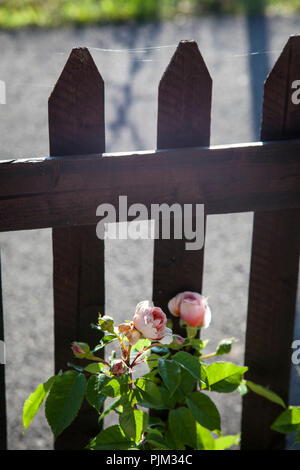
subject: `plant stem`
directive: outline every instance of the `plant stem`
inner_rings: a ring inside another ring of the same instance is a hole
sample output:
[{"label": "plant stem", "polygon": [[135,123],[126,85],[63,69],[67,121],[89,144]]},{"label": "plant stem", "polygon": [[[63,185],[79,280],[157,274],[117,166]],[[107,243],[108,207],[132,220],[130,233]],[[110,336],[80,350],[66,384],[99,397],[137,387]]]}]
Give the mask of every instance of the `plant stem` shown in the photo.
[{"label": "plant stem", "polygon": [[133,366],[137,364],[136,363],[137,359],[145,352],[153,347],[157,346],[161,346],[161,343],[152,343],[152,344],[140,351],[139,352],[132,362],[131,365],[132,368]]},{"label": "plant stem", "polygon": [[214,357],[217,355],[216,352],[214,352],[209,354],[201,356],[200,355],[200,359],[206,359]]}]

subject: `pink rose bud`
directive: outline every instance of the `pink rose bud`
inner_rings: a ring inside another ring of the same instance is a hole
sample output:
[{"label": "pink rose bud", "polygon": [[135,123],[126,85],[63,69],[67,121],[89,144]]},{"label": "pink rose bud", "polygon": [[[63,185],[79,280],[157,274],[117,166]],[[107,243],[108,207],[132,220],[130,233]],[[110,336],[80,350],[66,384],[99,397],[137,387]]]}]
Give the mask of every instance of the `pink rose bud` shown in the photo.
[{"label": "pink rose bud", "polygon": [[164,312],[158,307],[153,306],[152,302],[146,301],[142,301],[137,305],[134,317],[133,318],[133,323],[136,329],[146,338],[151,340],[160,342],[163,344],[168,344],[172,343],[173,339],[172,329],[166,327],[167,322],[167,318]]},{"label": "pink rose bud", "polygon": [[89,352],[90,352],[90,348],[88,344],[79,342],[73,342],[72,346],[72,350],[75,356],[75,357],[82,358],[86,357]]},{"label": "pink rose bud", "polygon": [[168,306],[171,313],[175,316],[180,316],[184,322],[193,327],[199,327],[206,328],[209,326],[211,319],[211,312],[207,302],[207,298],[202,295],[198,293],[190,292],[184,292],[177,295],[169,301]]},{"label": "pink rose bud", "polygon": [[185,341],[185,339],[181,336],[177,334],[173,335],[173,338],[176,343],[180,345],[183,345]]},{"label": "pink rose bud", "polygon": [[118,377],[124,374],[126,370],[126,366],[122,360],[120,359],[116,359],[111,362],[111,366],[110,370],[113,375]]}]

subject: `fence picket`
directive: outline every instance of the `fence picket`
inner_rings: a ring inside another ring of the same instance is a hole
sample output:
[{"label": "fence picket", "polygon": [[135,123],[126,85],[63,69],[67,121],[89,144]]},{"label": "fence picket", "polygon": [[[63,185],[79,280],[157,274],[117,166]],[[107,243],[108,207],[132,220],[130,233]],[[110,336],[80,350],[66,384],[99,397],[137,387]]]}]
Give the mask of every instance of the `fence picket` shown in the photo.
[{"label": "fence picket", "polygon": [[[192,41],[181,41],[178,46],[159,84],[157,138],[157,148],[162,149],[179,147],[207,146],[210,140],[210,125],[212,81],[207,68],[196,43]],[[203,256],[204,249],[196,251],[185,249],[185,240],[172,239],[172,230],[170,240],[159,239],[155,240],[154,253],[153,298],[154,303],[168,312],[167,303],[171,297],[181,291],[187,290],[201,292],[202,286]],[[180,332],[178,322],[174,320],[174,331]],[[176,203],[176,188],[174,188],[174,203]],[[198,201],[189,201],[194,204]]]},{"label": "fence picket", "polygon": [[[5,377],[5,364],[0,363],[0,450],[7,450],[7,429],[6,408],[6,400]],[[0,258],[0,340],[4,342],[4,320],[3,311],[2,292],[2,288],[1,265],[1,255]]]},{"label": "fence picket", "polygon": [[[246,342],[245,362],[249,368],[248,378],[272,389],[288,403],[291,357],[291,345],[293,337],[294,319],[297,289],[300,231],[300,210],[256,212],[254,218],[251,267]],[[276,140],[300,137],[300,106],[292,101],[294,90],[293,82],[300,79],[300,35],[290,38],[265,83],[261,135],[261,140]],[[279,414],[281,407],[250,393],[244,397],[242,423],[242,449],[282,449],[285,445],[285,435],[270,431],[270,426]]]},{"label": "fence picket", "polygon": [[[72,341],[78,340],[95,345],[100,335],[90,328],[90,322],[96,322],[98,312],[104,313],[104,242],[96,238],[96,226],[79,226],[53,229],[53,275],[55,322],[55,370],[65,369],[68,361],[75,362],[70,347]],[[84,48],[75,48],[72,52],[49,99],[49,122],[50,156],[102,153],[105,149],[104,108],[104,83],[88,50]],[[88,441],[99,430],[96,413],[87,406],[79,414],[74,422],[56,441],[56,449],[79,449],[84,447]]]}]

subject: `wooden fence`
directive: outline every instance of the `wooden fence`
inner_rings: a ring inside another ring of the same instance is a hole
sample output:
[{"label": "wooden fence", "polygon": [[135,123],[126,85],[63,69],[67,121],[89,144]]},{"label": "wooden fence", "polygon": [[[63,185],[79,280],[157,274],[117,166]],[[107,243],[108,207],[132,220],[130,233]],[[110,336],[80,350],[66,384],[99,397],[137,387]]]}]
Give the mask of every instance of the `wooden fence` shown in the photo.
[{"label": "wooden fence", "polygon": [[[0,161],[0,231],[7,231],[53,227],[55,346],[55,370],[64,369],[68,360],[73,360],[68,345],[74,340],[96,343],[95,333],[89,326],[99,311],[104,312],[104,242],[96,237],[96,207],[103,202],[117,205],[119,195],[128,195],[128,204],[143,203],[149,208],[152,203],[203,203],[206,215],[239,212],[254,211],[253,237],[245,354],[245,362],[250,368],[247,378],[271,388],[288,401],[291,357],[298,272],[300,229],[300,139],[300,111],[298,96],[300,73],[300,36],[292,36],[265,82],[261,142],[228,146],[210,147],[210,124],[212,81],[196,43],[192,41],[181,41],[160,82],[158,104],[157,150],[119,154],[105,154],[104,83],[88,50],[84,48],[73,49],[49,100],[50,158]],[[186,251],[183,240],[155,240],[154,257],[153,301],[167,311],[167,301],[176,293],[184,290],[201,291],[202,283],[203,251]],[[280,412],[279,407],[254,394],[247,394],[243,400],[241,449],[279,449],[285,446],[285,436],[270,431],[270,425]],[[74,423],[56,442],[56,449],[74,449],[82,447],[98,429],[94,414],[87,409],[81,412]],[[3,364],[1,370],[0,438],[2,448],[6,445],[4,370]]]}]

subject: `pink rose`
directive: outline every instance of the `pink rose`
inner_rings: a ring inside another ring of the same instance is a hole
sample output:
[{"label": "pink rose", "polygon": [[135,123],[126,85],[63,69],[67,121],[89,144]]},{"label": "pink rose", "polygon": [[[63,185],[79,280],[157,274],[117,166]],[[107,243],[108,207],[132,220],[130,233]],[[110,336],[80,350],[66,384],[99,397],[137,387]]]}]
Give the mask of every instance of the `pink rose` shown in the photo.
[{"label": "pink rose", "polygon": [[146,301],[142,301],[137,305],[133,321],[135,327],[144,337],[149,339],[161,342],[163,344],[170,344],[173,340],[172,330],[166,327],[167,322],[167,318],[164,312],[158,307],[153,306],[152,302]]},{"label": "pink rose", "polygon": [[202,295],[198,293],[190,292],[184,292],[177,295],[168,302],[168,307],[171,313],[175,316],[179,316],[189,325],[195,327],[199,326],[206,329],[209,325],[211,320],[211,312],[207,302],[207,298]]}]

